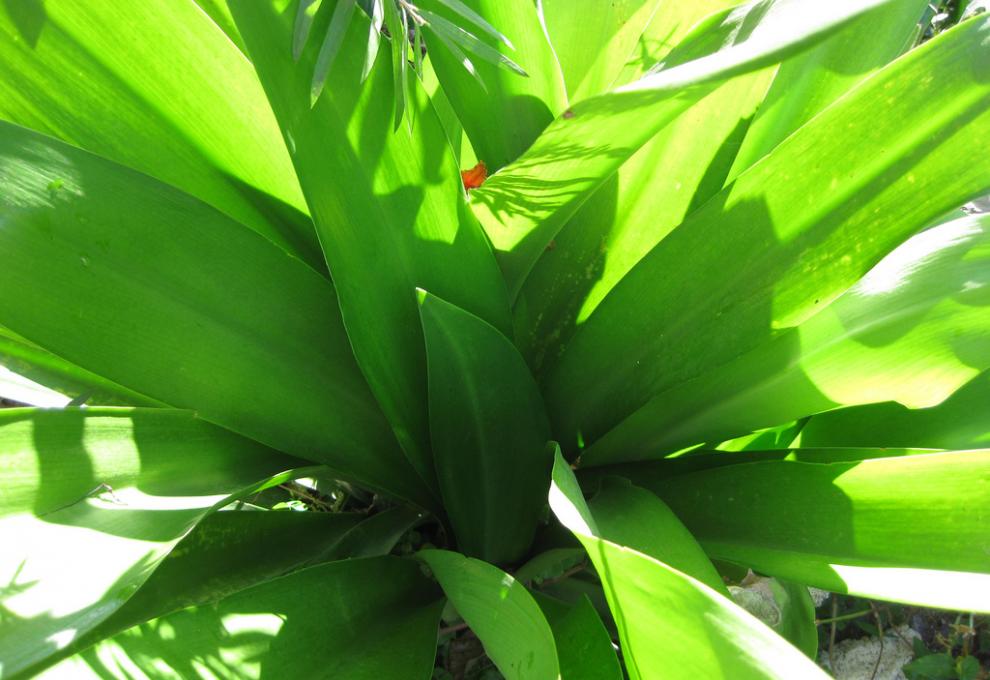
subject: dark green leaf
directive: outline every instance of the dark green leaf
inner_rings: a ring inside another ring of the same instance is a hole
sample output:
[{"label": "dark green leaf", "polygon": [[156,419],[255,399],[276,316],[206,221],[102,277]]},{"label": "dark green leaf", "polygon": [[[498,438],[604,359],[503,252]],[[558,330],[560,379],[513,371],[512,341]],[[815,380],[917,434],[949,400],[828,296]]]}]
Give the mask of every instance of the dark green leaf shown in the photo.
[{"label": "dark green leaf", "polygon": [[509,563],[521,558],[531,543],[544,502],[552,462],[546,445],[550,428],[536,384],[512,343],[501,332],[473,315],[422,290],[419,300],[428,361],[430,426],[436,468],[444,503],[460,547],[467,553],[495,563]]},{"label": "dark green leaf", "polygon": [[565,680],[621,680],[623,676],[612,642],[598,614],[587,597],[581,598],[575,606],[562,608],[547,606],[551,598],[544,596],[537,599],[552,629],[560,665],[560,679]]},{"label": "dark green leaf", "polygon": [[956,680],[957,676],[951,655],[943,653],[944,654],[931,654],[915,660],[903,667],[904,672],[911,677],[920,680]]}]

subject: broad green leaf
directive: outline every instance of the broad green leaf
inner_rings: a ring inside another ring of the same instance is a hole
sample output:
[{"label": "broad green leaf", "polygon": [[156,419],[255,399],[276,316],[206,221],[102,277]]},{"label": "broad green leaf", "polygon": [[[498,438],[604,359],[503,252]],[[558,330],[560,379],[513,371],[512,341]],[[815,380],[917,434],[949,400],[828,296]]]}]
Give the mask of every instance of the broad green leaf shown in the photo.
[{"label": "broad green leaf", "polygon": [[[891,64],[817,116],[690,217],[641,260],[609,294],[573,338],[559,362],[547,374],[545,394],[557,434],[573,447],[578,435],[591,443],[654,398],[738,357],[780,338],[784,329],[800,324],[839,296],[897,244],[953,206],[984,190],[990,175],[990,156],[978,152],[970,140],[990,129],[990,79],[983,78],[978,68],[951,68],[957,63],[990,64],[990,54],[982,44],[990,24],[985,18],[964,24]],[[787,418],[755,425],[774,425]],[[949,78],[935,78],[948,69]]]},{"label": "broad green leaf", "polygon": [[664,502],[648,491],[620,478],[611,477],[603,480],[599,490],[588,502],[588,507],[602,535],[607,535],[612,542],[636,550],[694,578],[720,594],[728,597],[728,592],[721,578],[692,535]]},{"label": "broad green leaf", "polygon": [[565,680],[621,680],[623,676],[612,642],[598,614],[587,597],[581,598],[575,606],[563,608],[548,606],[552,598],[542,596],[536,598],[553,631],[560,667],[560,679]]},{"label": "broad green leaf", "polygon": [[638,483],[645,488],[652,489],[678,476],[728,466],[759,462],[790,461],[821,464],[834,463],[853,463],[873,459],[931,454],[939,450],[923,448],[778,448],[780,449],[731,451],[696,449],[668,458],[658,460],[616,464],[598,467],[581,468],[577,473],[585,491],[597,490],[602,481],[612,476],[625,477]]},{"label": "broad green leaf", "polygon": [[444,504],[460,548],[466,553],[494,563],[511,563],[522,557],[531,544],[544,503],[552,461],[546,443],[551,432],[539,391],[523,360],[509,340],[496,329],[475,316],[424,291],[420,291],[420,312],[425,337],[429,382],[429,411],[434,460]]},{"label": "broad green leaf", "polygon": [[659,0],[620,0],[608,2],[597,0],[543,0],[542,4],[547,33],[560,64],[570,101],[578,101],[610,90],[655,14],[667,12],[669,8]]},{"label": "broad green leaf", "polygon": [[201,417],[279,449],[330,465],[338,475],[426,504],[432,502],[423,484],[417,484],[353,359],[330,282],[266,240],[195,199],[149,177],[17,126],[0,122],[0,205],[4,216],[0,234],[0,289],[20,292],[0,297],[0,324],[70,362],[125,387],[176,407],[195,409]]},{"label": "broad green leaf", "polygon": [[728,599],[702,583],[658,560],[612,541],[597,526],[596,518],[585,502],[573,473],[558,450],[554,467],[550,498],[551,507],[559,520],[581,540],[601,577],[607,598],[619,629],[621,649],[627,672],[632,680],[641,678],[688,679],[705,678],[760,679],[827,678],[817,666],[765,625]]},{"label": "broad green leaf", "polygon": [[246,588],[320,561],[319,555],[337,544],[346,532],[360,521],[360,515],[305,512],[244,511],[217,512],[207,516],[180,541],[131,598],[105,620],[49,659],[62,658],[134,626],[187,607],[212,603]]},{"label": "broad green leaf", "polygon": [[749,129],[738,153],[731,177],[735,176],[752,165],[788,136],[856,84],[906,51],[912,44],[919,20],[928,5],[927,0],[906,0],[890,4],[864,16],[813,49],[781,65],[764,102]]},{"label": "broad green leaf", "polygon": [[496,248],[511,296],[515,298],[528,272],[563,225],[595,190],[664,126],[728,78],[768,66],[817,43],[864,12],[893,0],[842,0],[826,3],[803,0],[761,0],[715,17],[696,29],[668,56],[664,69],[615,91],[574,104],[550,125],[521,157],[472,193],[472,205]]},{"label": "broad green leaf", "polygon": [[11,409],[0,411],[0,467],[6,488],[0,499],[0,587],[0,671],[6,677],[34,667],[112,614],[143,584],[176,543],[210,511],[228,503],[232,494],[244,496],[281,480],[259,481],[298,465],[299,461],[203,422],[187,411],[128,409],[45,410]]},{"label": "broad green leaf", "polygon": [[[0,327],[0,365],[16,374],[65,396],[57,405],[61,406],[72,400],[82,403],[108,405],[163,406],[161,403],[120,386],[97,375],[73,365],[4,328]],[[10,397],[23,403],[37,404],[24,399]],[[48,405],[56,405],[49,400],[54,396],[50,394]]]},{"label": "broad green leaf", "polygon": [[[448,99],[456,112],[477,155],[493,172],[519,157],[566,106],[566,93],[558,64],[543,29],[538,4],[530,0],[464,0],[464,5],[500,32],[511,42],[512,47],[492,36],[475,34],[500,54],[518,64],[529,76],[524,77],[493,64],[474,59],[478,79],[469,73],[456,55],[441,47],[430,51],[430,58]],[[423,0],[419,5],[459,26],[464,22],[445,0]],[[435,43],[439,34],[427,27],[427,41]]]},{"label": "broad green leaf", "polygon": [[[675,511],[711,557],[749,566],[760,572],[830,590],[939,608],[990,611],[990,489],[990,449],[888,457],[836,463],[784,460],[728,465],[667,478],[632,474],[634,479],[656,493]],[[842,450],[833,450],[833,457],[841,460]],[[819,459],[827,460],[828,450]]]},{"label": "broad green leaf", "polygon": [[539,606],[521,583],[493,565],[453,552],[438,550],[423,550],[416,555],[427,564],[453,606],[481,641],[487,654],[507,680],[559,680],[560,676],[553,634]]},{"label": "broad green leaf", "polygon": [[223,2],[202,0],[202,8],[191,0],[147,0],[129,5],[125,11],[113,0],[96,0],[89,2],[5,2],[0,7],[0,65],[5,75],[0,85],[0,118],[53,136],[153,176],[207,202],[305,260],[318,271],[326,272],[312,226],[305,214],[305,204],[272,113],[247,59],[211,17],[230,16]]},{"label": "broad green leaf", "polygon": [[762,100],[773,72],[767,69],[731,80],[676,118],[630,158],[571,217],[529,273],[514,305],[515,336],[521,351],[537,374],[545,363],[556,359],[562,348],[610,290],[647,253],[691,212],[720,190],[754,111]]},{"label": "broad green leaf", "polygon": [[[899,53],[914,27],[925,0],[895,3],[862,16],[812,50],[785,61],[776,74],[773,68],[734,79],[675,119],[624,164],[616,174],[617,189],[608,181],[571,218],[530,272],[514,306],[517,342],[535,370],[539,370],[546,355],[553,357],[622,277],[687,215],[721,190],[727,178],[734,177],[858,81]],[[664,36],[678,33],[690,12],[701,13],[717,4],[709,1],[709,8],[692,2],[672,13],[667,5],[655,15],[648,30]],[[750,129],[754,116],[761,127],[756,132]],[[766,90],[771,79],[774,83],[768,96]],[[850,43],[864,46],[850,50]]]},{"label": "broad green leaf", "polygon": [[[913,237],[892,252],[847,292],[810,319],[769,339],[753,350],[659,394],[588,449],[581,460],[586,464],[654,457],[704,441],[715,442],[772,424],[792,420],[840,406],[893,400],[914,408],[937,404],[990,365],[990,324],[987,320],[990,291],[990,218],[973,216],[940,225]],[[894,441],[882,440],[878,445],[899,445]],[[926,446],[910,440],[905,446]]]},{"label": "broad green leaf", "polygon": [[56,666],[41,676],[44,680],[91,678],[134,678],[136,671],[149,672],[153,677],[290,678],[318,677],[375,680],[386,678],[427,678],[431,672],[436,651],[436,636],[442,604],[438,590],[423,577],[416,562],[392,557],[340,561],[312,567],[241,591],[213,605],[183,610],[128,630]]},{"label": "broad green leaf", "polygon": [[915,446],[944,449],[990,448],[990,412],[986,407],[990,402],[990,372],[985,372],[962,387],[939,405],[923,409],[909,409],[899,404],[887,403],[874,404],[832,411],[812,417],[801,431],[799,440],[802,447],[861,447],[888,446],[892,447]]},{"label": "broad green leaf", "polygon": [[[409,106],[415,109],[415,126],[392,133],[393,78],[387,58],[378,60],[367,82],[360,83],[365,54],[368,19],[362,12],[354,16],[335,63],[334,87],[326,91],[312,110],[308,105],[309,79],[316,57],[314,45],[307,46],[297,66],[288,52],[295,2],[234,0],[230,5],[287,140],[333,276],[347,331],[357,360],[408,457],[424,482],[435,488],[426,403],[426,367],[414,288],[426,288],[504,330],[510,326],[504,285],[484,235],[465,204],[458,169],[437,116],[417,82],[413,82]],[[326,7],[316,17],[313,30],[320,34],[330,20]]]}]

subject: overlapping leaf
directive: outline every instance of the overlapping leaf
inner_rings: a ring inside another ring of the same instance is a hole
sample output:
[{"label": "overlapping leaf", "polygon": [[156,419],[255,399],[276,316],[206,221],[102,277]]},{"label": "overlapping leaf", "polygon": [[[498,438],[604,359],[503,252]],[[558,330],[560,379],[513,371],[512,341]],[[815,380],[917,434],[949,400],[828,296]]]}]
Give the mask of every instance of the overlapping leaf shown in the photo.
[{"label": "overlapping leaf", "polygon": [[990,609],[990,534],[986,529],[990,504],[990,450],[931,453],[921,451],[825,449],[811,452],[723,453],[618,467],[614,472],[629,475],[667,501],[711,557],[749,566],[758,571],[834,591],[943,608],[983,611]]},{"label": "overlapping leaf", "polygon": [[[424,482],[435,489],[426,406],[426,369],[414,288],[426,288],[504,330],[509,326],[505,289],[484,234],[465,206],[456,162],[450,153],[443,130],[423,91],[414,83],[412,100],[416,122],[412,128],[391,133],[393,81],[386,59],[378,60],[367,82],[360,82],[366,47],[367,17],[355,13],[335,61],[335,84],[310,108],[310,77],[319,47],[311,40],[296,65],[289,50],[296,3],[232,1],[232,10],[288,143],[332,273],[351,344],[360,365],[408,457]],[[332,7],[326,6],[315,15],[313,31],[318,35],[326,28]]]},{"label": "overlapping leaf", "polygon": [[474,192],[472,204],[497,250],[511,293],[514,298],[529,271],[555,235],[582,203],[655,133],[727,78],[767,66],[814,44],[865,12],[891,0],[845,0],[826,4],[796,0],[759,1],[716,16],[690,33],[665,62],[666,68],[618,90],[574,104],[548,127],[521,157]]},{"label": "overlapping leaf", "polygon": [[667,14],[669,9],[656,0],[624,0],[620,2],[600,2],[596,0],[545,0],[542,4],[548,36],[558,59],[570,101],[576,101],[608,91],[623,69],[644,32],[657,12]]},{"label": "overlapping leaf", "polygon": [[[615,176],[594,193],[562,229],[529,274],[514,307],[517,342],[537,372],[546,356],[555,357],[574,331],[630,269],[689,214],[790,133],[871,72],[897,56],[914,30],[924,1],[914,0],[887,6],[859,17],[819,46],[785,61],[779,70],[767,69],[732,80],[679,116],[620,167]],[[630,79],[635,65],[657,63],[669,47],[699,18],[730,3],[685,3],[675,9],[668,4],[655,14],[642,43],[638,57],[624,76]],[[865,48],[848,49],[854,44]]]},{"label": "overlapping leaf", "polygon": [[[975,64],[990,63],[982,43],[990,22],[974,19],[898,60],[827,109],[692,215],[633,268],[587,320],[548,375],[545,393],[556,433],[573,447],[579,433],[586,443],[596,439],[657,396],[774,339],[782,328],[798,325],[840,295],[892,248],[936,217],[987,187],[990,159],[972,146],[971,137],[990,129],[990,83]],[[955,69],[945,80],[934,77],[956,63],[974,64],[973,68]],[[838,129],[854,136],[854,145],[835,133]]]},{"label": "overlapping leaf", "polygon": [[197,420],[191,412],[167,410],[94,409],[49,411],[29,409],[0,411],[0,464],[6,489],[0,500],[0,536],[5,547],[0,556],[0,657],[5,677],[35,666],[96,626],[124,604],[172,549],[209,511],[227,503],[233,494],[252,493],[278,481],[257,482],[299,465],[299,461]]},{"label": "overlapping leaf", "polygon": [[[465,0],[464,4],[507,38],[511,46],[494,37],[479,36],[501,55],[514,61],[527,73],[528,78],[494,64],[476,60],[471,62],[477,78],[466,69],[462,59],[449,50],[431,50],[430,58],[446,94],[458,116],[477,155],[493,171],[516,159],[566,106],[566,93],[556,58],[542,28],[538,6],[530,0]],[[425,0],[421,5],[442,17],[457,21],[457,15],[445,0]],[[436,43],[441,36],[431,27],[427,35]]]},{"label": "overlapping leaf", "polygon": [[0,6],[0,60],[5,76],[0,84],[0,118],[43,132],[151,175],[209,203],[325,272],[312,225],[304,213],[305,205],[274,118],[248,61],[206,12],[223,24],[230,15],[224,2],[201,0],[202,9],[189,0],[147,0],[123,10],[111,0],[84,3],[13,2]]},{"label": "overlapping leaf", "polygon": [[823,678],[827,677],[814,663],[763,624],[725,597],[700,582],[656,559],[612,541],[597,526],[596,517],[585,503],[573,473],[558,451],[554,468],[550,499],[551,506],[560,521],[575,534],[585,547],[599,574],[619,630],[622,653],[630,678],[678,678],[721,677],[744,678]]},{"label": "overlapping leaf", "polygon": [[990,447],[990,410],[986,409],[990,401],[990,372],[984,372],[962,387],[945,401],[933,407],[921,409],[910,409],[900,404],[882,403],[837,410],[815,416],[800,430],[801,447],[897,447],[916,446],[937,449],[965,449]]},{"label": "overlapping leaf", "polygon": [[14,332],[84,369],[171,406],[195,409],[203,418],[285,451],[331,465],[338,474],[428,505],[431,501],[424,485],[416,483],[354,361],[330,282],[260,236],[199,201],[153,179],[34,132],[2,122],[0,136],[0,289],[19,293],[0,296],[0,321]]},{"label": "overlapping leaf", "polygon": [[238,592],[211,606],[186,609],[128,630],[97,645],[94,649],[71,658],[40,676],[47,680],[89,678],[132,678],[135,669],[147,669],[168,677],[228,676],[233,668],[239,678],[302,677],[322,676],[366,680],[427,677],[433,664],[442,599],[435,586],[423,577],[416,563],[392,557],[347,560],[316,566]]},{"label": "overlapping leaf", "polygon": [[[914,237],[895,250],[834,303],[795,328],[781,333],[755,350],[662,393],[588,449],[583,459],[588,464],[655,457],[703,441],[715,442],[765,426],[788,421],[841,406],[893,400],[914,408],[936,405],[990,364],[990,326],[987,322],[987,307],[990,302],[990,218],[971,217],[942,224]],[[884,445],[927,446],[923,442],[884,438]]]}]

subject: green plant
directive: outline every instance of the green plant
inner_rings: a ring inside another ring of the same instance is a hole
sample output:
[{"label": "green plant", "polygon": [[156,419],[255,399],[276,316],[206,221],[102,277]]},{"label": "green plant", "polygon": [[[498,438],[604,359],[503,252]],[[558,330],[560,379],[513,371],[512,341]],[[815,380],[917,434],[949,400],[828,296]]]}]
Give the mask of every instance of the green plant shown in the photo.
[{"label": "green plant", "polygon": [[[730,2],[465,0],[465,5],[512,41],[477,37],[527,71],[529,78],[481,60],[468,73],[454,51],[433,49],[412,78],[405,34],[365,73],[374,24],[354,11],[327,72],[321,40],[293,40],[299,0],[21,2],[0,5],[0,357],[11,370],[73,399],[67,408],[0,410],[0,676],[430,678],[439,640],[447,660],[473,635],[505,678],[753,678],[817,678],[814,608],[802,584],[878,599],[990,613],[990,316],[990,219],[951,211],[989,189],[990,20],[977,15],[910,51],[926,3],[902,0],[762,0],[733,9]],[[776,604],[763,623],[734,602],[725,584],[750,570],[769,575]],[[495,174],[467,195],[457,171],[479,159]],[[311,34],[328,35],[338,3],[325,1],[312,16]],[[425,0],[414,5],[457,24],[451,1]],[[411,124],[394,128],[399,98]],[[327,79],[315,100],[314,73]]]}]

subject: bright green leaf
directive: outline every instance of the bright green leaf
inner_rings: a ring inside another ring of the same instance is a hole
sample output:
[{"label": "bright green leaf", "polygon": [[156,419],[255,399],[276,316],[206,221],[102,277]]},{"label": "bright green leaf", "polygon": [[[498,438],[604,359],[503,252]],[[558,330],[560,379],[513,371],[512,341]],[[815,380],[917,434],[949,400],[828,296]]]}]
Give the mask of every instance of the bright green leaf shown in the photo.
[{"label": "bright green leaf", "polygon": [[607,598],[619,628],[621,648],[627,672],[632,680],[643,678],[685,679],[708,678],[758,679],[827,678],[817,666],[766,626],[728,599],[692,578],[653,558],[611,541],[598,528],[595,517],[585,503],[573,473],[558,450],[549,500],[554,513],[583,543],[601,577]]},{"label": "bright green leaf", "polygon": [[[161,403],[120,386],[97,375],[73,365],[4,328],[0,327],[0,364],[16,374],[65,396],[65,400],[59,400],[57,405],[62,406],[71,400],[99,405],[163,406]],[[11,395],[5,395],[17,401],[37,405],[28,399],[20,399]],[[50,393],[47,405],[56,405]]]},{"label": "bright green leaf", "polygon": [[589,509],[601,534],[614,543],[636,550],[696,579],[721,595],[728,597],[728,592],[721,578],[692,535],[664,502],[648,491],[619,478],[612,477],[604,479],[599,490],[588,502]]},{"label": "bright green leaf", "polygon": [[[990,217],[973,216],[942,224],[911,238],[884,259],[836,301],[795,328],[781,332],[752,351],[658,395],[586,451],[582,459],[587,464],[652,457],[705,441],[715,442],[766,426],[799,418],[840,406],[894,400],[912,407],[936,405],[990,364],[990,327],[987,323],[987,307],[990,303]],[[883,437],[881,445],[894,446],[898,441]],[[925,446],[920,441],[910,440],[910,446]]]},{"label": "bright green leaf", "polygon": [[726,79],[767,66],[820,41],[862,13],[893,0],[844,0],[825,3],[803,0],[759,0],[709,22],[689,34],[669,56],[664,69],[615,91],[575,103],[541,134],[525,154],[472,193],[472,205],[496,248],[512,297],[516,295],[529,271],[559,230],[589,196],[658,131]]},{"label": "bright green leaf", "polygon": [[[477,79],[464,68],[461,58],[444,48],[431,49],[430,57],[447,97],[457,114],[477,154],[477,160],[484,161],[492,172],[519,157],[548,124],[566,108],[566,94],[557,61],[543,31],[537,5],[531,0],[464,0],[464,5],[490,25],[496,27],[511,44],[482,35],[479,40],[491,40],[490,48],[519,65],[530,77],[524,77],[491,63],[476,62]],[[424,0],[419,3],[426,9],[456,24],[463,22],[445,0]]]},{"label": "bright green leaf", "polygon": [[13,409],[0,411],[0,464],[6,492],[0,497],[0,540],[6,548],[0,553],[0,657],[5,677],[36,666],[111,615],[144,583],[173,546],[212,510],[229,503],[232,494],[247,495],[265,487],[257,482],[298,465],[299,461],[195,419],[191,412],[167,410],[100,409],[55,411]]},{"label": "bright green leaf", "polygon": [[833,411],[812,417],[800,432],[801,447],[901,447],[910,445],[933,448],[952,449],[990,448],[990,412],[985,406],[990,403],[990,372],[984,372],[937,406],[921,409],[909,409],[899,404],[881,403]]},{"label": "bright green leaf", "polygon": [[418,557],[428,565],[452,604],[482,642],[486,652],[507,680],[559,680],[558,661],[552,632],[538,605],[523,585],[501,570],[487,563],[452,552],[436,550],[426,550],[418,553]]},{"label": "bright green leaf", "polygon": [[442,604],[435,586],[423,577],[416,562],[390,557],[335,562],[306,569],[244,590],[213,605],[183,610],[121,633],[88,651],[71,658],[42,675],[43,680],[93,678],[131,679],[138,668],[163,677],[234,677],[247,679],[323,677],[362,680],[428,677],[434,662],[437,630]]},{"label": "bright green leaf", "polygon": [[[5,2],[0,7],[0,64],[5,75],[0,84],[0,118],[49,134],[175,185],[247,225],[324,273],[325,269],[301,193],[272,113],[248,61],[205,11],[189,0],[146,0],[128,5],[125,12],[114,0],[95,0],[84,3]],[[223,2],[201,0],[205,10],[218,17],[228,13]]]},{"label": "bright green leaf", "polygon": [[919,19],[928,5],[927,0],[904,0],[886,6],[865,15],[815,48],[782,64],[740,148],[731,176],[734,177],[752,165],[789,135],[859,82],[907,50],[912,43]]},{"label": "bright green leaf", "polygon": [[[858,460],[854,451],[850,462],[825,462],[830,458],[842,461],[843,450],[821,450],[815,462],[784,460],[731,464],[674,476],[650,476],[648,463],[637,473],[623,469],[664,500],[692,532],[711,557],[749,566],[761,572],[829,590],[934,607],[990,612],[990,509],[990,450],[919,454]],[[714,454],[730,463],[733,457],[752,454]]]},{"label": "bright green leaf", "polygon": [[547,31],[560,64],[570,101],[576,101],[608,91],[622,70],[655,13],[666,13],[671,9],[659,0],[624,0],[605,2],[598,0],[544,0],[542,4]]},{"label": "bright green leaf", "polygon": [[[818,116],[692,215],[640,261],[610,293],[578,331],[560,359],[547,373],[545,394],[556,433],[573,449],[579,434],[589,444],[641,408],[659,410],[661,394],[673,388],[691,389],[690,381],[753,350],[779,340],[782,330],[800,324],[839,296],[897,244],[956,204],[986,188],[990,156],[978,152],[971,138],[990,130],[990,82],[975,68],[951,68],[955,63],[990,63],[990,53],[982,46],[990,20],[974,20],[945,34],[888,66]],[[754,424],[754,428],[777,424],[785,419]]]}]

